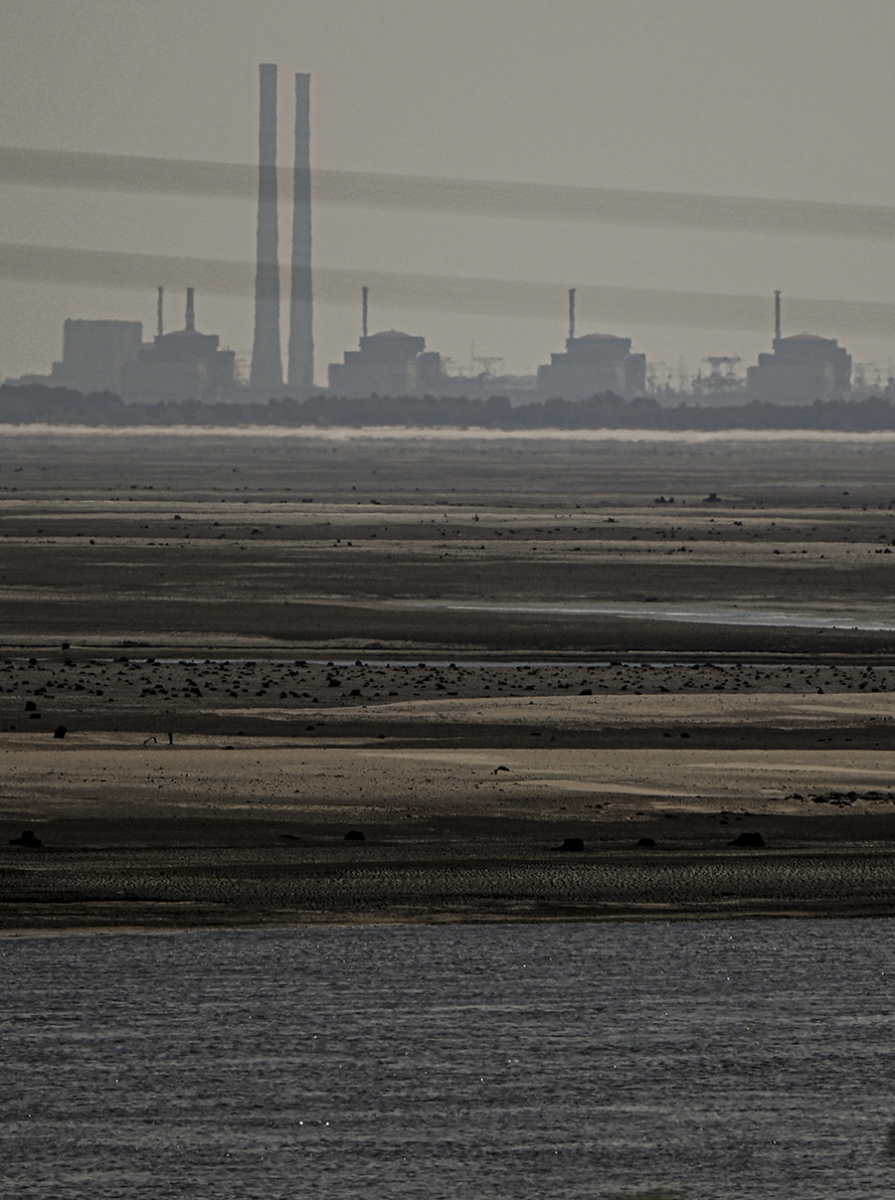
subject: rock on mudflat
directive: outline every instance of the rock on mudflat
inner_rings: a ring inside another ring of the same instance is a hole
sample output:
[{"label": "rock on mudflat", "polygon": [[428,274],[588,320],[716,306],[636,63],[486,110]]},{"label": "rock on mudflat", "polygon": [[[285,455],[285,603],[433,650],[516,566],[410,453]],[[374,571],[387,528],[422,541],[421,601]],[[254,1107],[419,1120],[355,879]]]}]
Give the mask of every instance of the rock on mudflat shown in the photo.
[{"label": "rock on mudflat", "polygon": [[20,838],[14,839],[10,839],[9,845],[19,845],[29,848],[40,848],[42,845],[41,839],[37,838],[33,831],[29,830],[24,830]]},{"label": "rock on mudflat", "polygon": [[580,852],[584,850],[584,839],[571,837],[573,838],[566,838],[563,843],[557,850],[561,852]]},{"label": "rock on mudflat", "polygon": [[759,832],[743,832],[735,839],[729,842],[728,845],[734,847],[745,847],[764,848],[766,844],[762,836]]}]

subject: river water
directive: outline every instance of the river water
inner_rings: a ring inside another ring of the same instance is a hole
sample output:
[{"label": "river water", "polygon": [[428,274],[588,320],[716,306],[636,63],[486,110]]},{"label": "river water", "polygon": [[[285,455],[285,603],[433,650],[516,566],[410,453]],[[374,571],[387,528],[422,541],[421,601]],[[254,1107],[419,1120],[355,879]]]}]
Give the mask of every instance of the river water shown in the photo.
[{"label": "river water", "polygon": [[[813,611],[805,605],[796,609],[752,608],[735,605],[718,605],[698,602],[673,604],[645,602],[597,603],[582,602],[510,604],[437,600],[412,602],[416,607],[436,607],[459,611],[499,612],[564,617],[610,616],[633,619],[695,624],[824,629],[844,629],[864,631],[895,631],[895,621],[890,612],[870,616],[856,611]],[[411,602],[401,602],[408,606]]]},{"label": "river water", "polygon": [[895,1189],[895,1159],[887,1154],[887,1134],[895,1118],[895,922],[794,920],[771,922],[336,928],[4,939],[0,944],[0,1026],[3,1044],[0,1137],[1,1194],[21,1200],[309,1197],[384,1200],[413,1197],[597,1200],[662,1187],[688,1200],[890,1199]]}]

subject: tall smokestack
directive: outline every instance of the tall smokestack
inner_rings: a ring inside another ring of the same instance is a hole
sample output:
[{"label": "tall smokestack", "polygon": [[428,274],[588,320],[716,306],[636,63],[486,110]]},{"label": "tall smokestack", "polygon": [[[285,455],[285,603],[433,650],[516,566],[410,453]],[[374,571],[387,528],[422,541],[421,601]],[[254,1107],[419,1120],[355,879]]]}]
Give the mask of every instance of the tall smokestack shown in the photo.
[{"label": "tall smokestack", "polygon": [[311,201],[310,158],[310,74],[295,74],[295,148],[293,182],[293,209],[290,325],[288,357],[288,384],[293,397],[304,398],[311,394],[314,386],[312,280],[311,275]]},{"label": "tall smokestack", "polygon": [[573,340],[575,336],[575,304],[576,288],[571,288],[568,293],[569,297],[569,341]]},{"label": "tall smokestack", "polygon": [[185,329],[190,332],[195,331],[195,314],[194,299],[195,289],[188,286],[186,296]]},{"label": "tall smokestack", "polygon": [[280,337],[280,287],[279,283],[276,155],[277,126],[276,109],[277,69],[274,64],[264,64],[259,67],[260,79],[259,173],[254,339],[250,379],[251,388],[278,390],[282,388],[282,361]]},{"label": "tall smokestack", "polygon": [[365,338],[368,336],[368,304],[369,288],[363,285],[362,290],[362,337]]},{"label": "tall smokestack", "polygon": [[775,290],[775,342],[781,338],[781,290]]},{"label": "tall smokestack", "polygon": [[157,310],[157,335],[160,339],[164,334],[163,312],[164,290],[163,285],[158,287]]}]

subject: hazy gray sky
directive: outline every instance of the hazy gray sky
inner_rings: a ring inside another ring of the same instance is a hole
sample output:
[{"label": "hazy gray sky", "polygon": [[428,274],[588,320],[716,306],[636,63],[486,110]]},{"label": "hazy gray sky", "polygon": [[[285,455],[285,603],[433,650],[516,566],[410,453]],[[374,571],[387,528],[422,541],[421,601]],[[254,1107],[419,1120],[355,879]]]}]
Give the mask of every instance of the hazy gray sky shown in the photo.
[{"label": "hazy gray sky", "polygon": [[[895,206],[895,165],[889,132],[895,117],[895,4],[888,0],[441,0],[139,0],[5,0],[0,11],[0,146],[252,163],[257,153],[257,66],[272,61],[280,67],[280,160],[290,166],[292,74],[312,74],[312,166],[323,169]],[[719,232],[382,210],[320,204],[314,211],[315,265],[322,268],[733,294],[768,294],[768,332],[636,324],[580,303],[579,332],[595,329],[634,337],[635,348],[676,368],[682,354],[692,373],[708,354],[739,354],[749,363],[771,342],[773,288],[783,289],[785,332],[800,332],[787,321],[786,297],[895,303],[895,241]],[[255,247],[252,201],[135,195],[4,184],[0,209],[0,242],[251,262]],[[65,316],[139,318],[148,337],[154,326],[155,293],[0,279],[0,375],[47,369],[61,351],[61,325]],[[567,328],[564,304],[552,320],[400,309],[380,285],[371,294],[371,326],[423,334],[429,346],[467,365],[473,339],[479,355],[501,355],[511,371],[530,371],[562,347]],[[244,354],[252,347],[252,298],[198,294],[198,326]],[[320,303],[315,318],[318,381],[360,334],[358,308]],[[816,326],[810,331],[839,337],[858,361],[875,360],[885,372],[895,339]],[[168,325],[182,324],[182,298],[169,293]],[[288,261],[288,211],[281,216],[282,262]]]}]

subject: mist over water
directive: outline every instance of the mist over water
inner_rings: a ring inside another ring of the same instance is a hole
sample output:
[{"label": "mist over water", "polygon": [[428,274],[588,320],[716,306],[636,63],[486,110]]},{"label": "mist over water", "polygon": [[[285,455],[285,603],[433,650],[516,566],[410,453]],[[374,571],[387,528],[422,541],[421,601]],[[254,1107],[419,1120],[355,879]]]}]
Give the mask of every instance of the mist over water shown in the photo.
[{"label": "mist over water", "polygon": [[216,438],[333,441],[337,442],[390,441],[426,442],[523,441],[658,443],[692,444],[715,443],[806,443],[886,445],[895,441],[895,431],[775,430],[738,429],[706,431],[694,430],[610,429],[530,429],[508,430],[483,428],[370,426],[365,428],[266,425],[226,426],[97,426],[36,424],[0,425],[0,437],[17,438],[41,437],[141,439],[145,438],[208,439]]},{"label": "mist over water", "polygon": [[691,1200],[795,1200],[801,1197],[889,1198],[895,1174],[885,1143],[895,1106],[889,1049],[895,1029],[891,995],[895,959],[889,922],[798,921],[767,923],[330,928],[285,931],[10,939],[0,942],[0,1030],[6,1047],[1,1151],[8,1194],[27,1200],[119,1195],[138,1200],[180,1196],[353,1198],[450,1197],[590,1200],[662,1185]]}]

